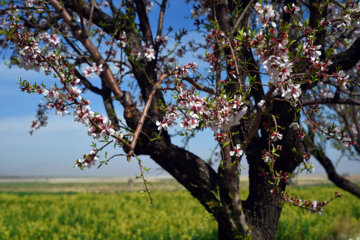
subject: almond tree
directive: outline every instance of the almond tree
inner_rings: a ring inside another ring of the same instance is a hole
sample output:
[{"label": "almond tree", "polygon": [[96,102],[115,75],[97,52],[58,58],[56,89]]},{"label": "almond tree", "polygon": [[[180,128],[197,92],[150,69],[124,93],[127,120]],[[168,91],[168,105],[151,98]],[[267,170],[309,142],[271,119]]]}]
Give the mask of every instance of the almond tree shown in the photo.
[{"label": "almond tree", "polygon": [[[309,159],[311,153],[323,164],[334,181],[344,188],[351,185],[357,191],[356,186],[339,177],[322,147],[328,140],[352,157],[359,153],[359,97],[360,23],[360,9],[356,1],[302,1],[290,0],[266,2],[223,0],[194,0],[191,15],[202,39],[186,43],[182,40],[188,30],[163,30],[167,9],[171,1],[125,0],[121,1],[49,0],[35,0],[13,1],[1,4],[1,24],[2,48],[12,50],[11,64],[30,70],[43,71],[57,80],[56,85],[42,84],[20,80],[21,91],[43,95],[45,103],[40,105],[30,133],[46,124],[47,113],[52,110],[61,115],[73,115],[74,119],[88,127],[89,135],[100,142],[90,152],[75,162],[80,169],[106,163],[114,157],[138,160],[142,176],[141,155],[148,155],[188,190],[218,222],[220,239],[236,239],[250,237],[257,239],[274,239],[283,202],[317,213],[329,202],[303,200],[284,191],[296,169],[311,171],[313,167]],[[211,130],[220,148],[220,160],[217,168],[189,151],[172,143],[174,135],[189,137],[206,128]],[[239,178],[243,156],[249,164],[249,196],[245,198],[239,194]],[[83,93],[85,89],[97,94],[104,103],[106,114],[94,113]],[[178,59],[193,51],[201,64],[207,68],[199,68],[197,63],[178,64]],[[109,157],[101,153],[111,144],[123,149],[125,153]],[[149,11],[158,11],[157,26],[150,24]],[[123,112],[123,116],[117,116],[116,106]],[[169,38],[175,39],[168,45]]]}]

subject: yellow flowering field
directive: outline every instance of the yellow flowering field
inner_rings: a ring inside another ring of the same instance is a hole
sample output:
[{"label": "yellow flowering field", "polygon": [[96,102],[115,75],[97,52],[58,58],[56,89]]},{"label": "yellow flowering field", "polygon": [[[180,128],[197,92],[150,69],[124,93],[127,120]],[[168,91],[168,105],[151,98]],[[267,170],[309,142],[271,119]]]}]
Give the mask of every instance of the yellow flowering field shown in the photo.
[{"label": "yellow flowering field", "polygon": [[[135,191],[125,191],[117,193],[68,193],[60,192],[56,193],[28,192],[0,192],[0,239],[84,239],[141,239],[145,240],[178,239],[217,239],[217,226],[214,220],[189,193],[184,190],[168,191],[153,191],[154,204],[149,206],[149,200],[146,195]],[[328,205],[321,216],[303,211],[294,207],[285,205],[276,239],[346,239],[360,237],[360,200],[348,194],[344,193],[343,197],[332,202]],[[315,192],[317,200],[325,200],[331,198],[335,191],[342,192],[334,187],[325,185],[323,186],[306,186],[298,188],[292,188],[292,193],[297,193],[309,200],[315,200]]]}]

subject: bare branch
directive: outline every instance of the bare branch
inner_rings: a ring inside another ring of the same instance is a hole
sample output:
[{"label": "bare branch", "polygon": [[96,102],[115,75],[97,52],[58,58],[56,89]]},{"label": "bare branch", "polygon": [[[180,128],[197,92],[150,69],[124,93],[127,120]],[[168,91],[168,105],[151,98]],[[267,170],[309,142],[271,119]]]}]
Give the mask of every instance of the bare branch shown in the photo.
[{"label": "bare branch", "polygon": [[102,95],[102,90],[97,87],[93,86],[89,80],[88,82],[88,79],[83,76],[76,68],[75,71],[75,76],[80,79],[80,81],[86,88],[87,89],[88,89],[94,93],[99,94],[97,95]]},{"label": "bare branch", "polygon": [[88,22],[87,30],[86,31],[86,35],[90,34],[89,33],[92,22],[93,15],[95,4],[95,0],[92,0],[90,12],[90,16]]},{"label": "bare branch", "polygon": [[302,105],[305,106],[316,104],[343,104],[360,106],[360,101],[355,99],[348,99],[340,98],[338,99],[334,97],[335,98],[324,98],[318,99],[304,100],[302,101]]},{"label": "bare branch", "polygon": [[184,80],[190,83],[191,84],[197,89],[201,91],[202,91],[212,94],[217,95],[216,91],[213,89],[202,85],[195,81],[189,77],[184,77],[186,78],[181,78]]},{"label": "bare branch", "polygon": [[140,0],[134,0],[134,1],[136,5],[136,10],[138,14],[140,24],[140,28],[146,41],[152,45],[154,45],[153,42],[151,27],[149,21],[146,11],[144,1]]},{"label": "bare branch", "polygon": [[233,25],[233,29],[230,32],[231,35],[234,35],[241,22],[245,16],[245,15],[249,9],[252,4],[254,0],[250,0],[250,1],[247,5],[243,10],[241,14],[237,20],[234,26]]},{"label": "bare branch", "polygon": [[104,78],[117,99],[124,105],[133,104],[125,102],[124,93],[120,88],[112,72],[101,55],[99,51],[93,44],[88,37],[83,35],[83,30],[79,29],[76,23],[74,23],[72,18],[65,8],[56,0],[50,0],[49,2],[61,15],[64,20],[71,28],[73,36],[80,41],[89,52],[94,60],[98,65],[102,64],[104,69],[104,70],[101,74]]},{"label": "bare branch", "polygon": [[319,161],[326,171],[329,179],[330,180],[336,185],[341,188],[360,198],[360,187],[357,185],[348,180],[341,176],[337,173],[335,168],[331,161],[321,149],[315,146],[311,139],[312,138],[308,135],[304,138],[307,148],[315,158]]},{"label": "bare branch", "polygon": [[134,154],[134,150],[141,131],[146,117],[151,104],[156,93],[161,84],[169,75],[167,74],[163,74],[160,78],[155,84],[150,94],[149,95],[148,99],[142,113],[135,132],[134,135],[130,150],[128,153],[128,160],[130,160],[130,157]]},{"label": "bare branch", "polygon": [[164,17],[166,8],[167,0],[163,0],[161,5],[160,7],[160,11],[158,21],[157,36],[161,36],[163,27]]},{"label": "bare branch", "polygon": [[80,0],[76,0],[77,7],[77,11],[80,17],[80,21],[81,25],[82,33],[85,33],[85,29],[84,22],[83,14],[82,13]]}]

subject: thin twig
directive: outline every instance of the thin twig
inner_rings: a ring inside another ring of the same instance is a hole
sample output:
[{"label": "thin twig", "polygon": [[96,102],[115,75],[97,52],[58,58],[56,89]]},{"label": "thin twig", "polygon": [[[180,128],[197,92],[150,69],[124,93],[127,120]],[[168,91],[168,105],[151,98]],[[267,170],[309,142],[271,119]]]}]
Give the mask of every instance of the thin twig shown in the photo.
[{"label": "thin twig", "polygon": [[189,77],[184,77],[186,78],[181,78],[184,80],[188,82],[193,85],[196,89],[212,94],[217,95],[215,90],[211,88],[204,86],[195,81]]},{"label": "thin twig", "polygon": [[[127,105],[131,104],[124,99],[125,94],[120,88],[111,70],[108,66],[97,48],[96,48],[88,37],[84,36],[84,32],[80,29],[72,29],[72,33],[75,38],[78,39],[89,52],[91,56],[98,65],[103,64],[105,70],[101,74],[106,80],[106,82],[114,94],[117,100],[121,102],[123,105]],[[72,18],[66,9],[62,6],[58,0],[49,0],[49,2],[60,14],[68,26],[72,26],[73,19]]]},{"label": "thin twig", "polygon": [[[229,47],[231,51],[232,57],[235,62],[235,68],[236,74],[236,78],[239,79],[240,75],[240,72],[238,66],[238,62],[237,62],[235,53],[229,38],[227,38],[227,39],[229,46]],[[241,80],[237,80],[239,81],[240,87],[241,90],[244,91]]]},{"label": "thin twig", "polygon": [[85,33],[85,29],[83,15],[82,13],[80,0],[78,0],[76,1],[78,13],[80,17],[81,28],[83,33]]},{"label": "thin twig", "polygon": [[306,106],[316,104],[343,104],[356,106],[360,106],[360,101],[359,101],[355,99],[346,99],[324,98],[320,98],[322,99],[306,100],[302,101],[302,106]]},{"label": "thin twig", "polygon": [[95,0],[92,0],[90,14],[88,22],[87,30],[86,31],[86,35],[88,36],[90,29],[90,27],[92,23],[93,14],[95,5]]},{"label": "thin twig", "polygon": [[[256,116],[255,121],[254,125],[253,123],[251,130],[252,129],[248,137],[244,142],[241,147],[242,151],[246,151],[249,145],[258,132],[262,116],[262,110],[260,109]],[[269,90],[265,97],[265,104],[270,101],[271,95],[272,97],[272,92],[274,91],[274,87],[272,86]],[[240,163],[238,160],[232,165],[231,171],[236,171]]]},{"label": "thin twig", "polygon": [[254,0],[251,0],[242,12],[238,19],[237,20],[233,28],[230,33],[232,35],[236,32],[239,25],[241,21],[245,16],[246,13]]},{"label": "thin twig", "polygon": [[145,190],[147,193],[149,197],[150,201],[150,205],[154,204],[153,203],[153,199],[152,199],[150,191],[148,185],[148,181],[145,179],[143,169],[144,167],[143,166],[140,158],[134,154],[132,155],[138,160],[138,164],[140,169],[140,177],[143,181],[145,189]]},{"label": "thin twig", "polygon": [[160,78],[155,84],[149,96],[141,116],[139,121],[135,132],[134,133],[133,141],[132,141],[131,145],[130,150],[128,153],[128,161],[130,161],[131,156],[134,155],[134,150],[141,131],[142,131],[142,128],[149,109],[152,102],[153,98],[155,95],[162,82],[170,75],[168,74],[163,74]]}]

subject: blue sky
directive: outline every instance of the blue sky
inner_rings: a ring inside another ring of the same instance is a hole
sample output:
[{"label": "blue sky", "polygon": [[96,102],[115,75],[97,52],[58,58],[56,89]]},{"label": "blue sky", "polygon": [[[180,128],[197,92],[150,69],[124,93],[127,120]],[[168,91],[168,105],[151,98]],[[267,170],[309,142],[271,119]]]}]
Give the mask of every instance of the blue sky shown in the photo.
[{"label": "blue sky", "polygon": [[[27,94],[20,91],[17,82],[19,76],[31,82],[49,82],[52,78],[33,71],[27,71],[15,67],[10,69],[2,63],[0,69],[1,76],[0,81],[0,153],[0,176],[126,176],[133,177],[139,174],[139,169],[136,161],[128,163],[124,157],[113,159],[109,164],[98,169],[94,167],[83,171],[73,167],[76,159],[89,152],[92,139],[87,134],[87,128],[79,123],[73,121],[72,116],[60,117],[50,112],[48,126],[37,131],[32,136],[28,133],[30,125],[35,116],[37,104],[41,101],[41,97],[35,94]],[[190,6],[184,6],[183,1],[172,1],[166,15],[164,33],[169,26],[178,27],[186,27],[194,30],[190,17]],[[190,142],[190,149],[203,158],[208,158],[215,143],[212,135],[209,131],[204,133],[200,133],[198,138]],[[360,173],[360,164],[348,161],[342,161],[339,165],[339,172]],[[147,156],[142,156],[144,166],[151,168],[150,175],[162,175],[166,174],[151,160]],[[87,93],[86,97],[92,100],[92,110],[100,112],[105,112],[101,102],[96,100],[95,96]],[[157,20],[156,6],[150,16],[154,26]],[[316,173],[324,173],[320,166],[316,163]],[[109,152],[109,154],[122,152],[120,148]],[[329,151],[332,156],[340,155],[334,151]],[[198,33],[190,33],[193,37]],[[179,138],[175,142],[180,143]]]}]

